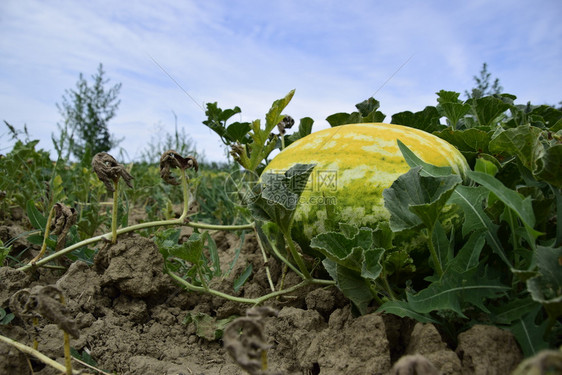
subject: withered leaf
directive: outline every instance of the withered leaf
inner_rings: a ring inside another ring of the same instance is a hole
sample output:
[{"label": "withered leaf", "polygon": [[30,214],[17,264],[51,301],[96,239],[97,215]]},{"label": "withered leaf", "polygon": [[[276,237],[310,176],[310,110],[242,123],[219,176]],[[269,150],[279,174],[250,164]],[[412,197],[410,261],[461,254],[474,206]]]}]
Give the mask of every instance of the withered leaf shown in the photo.
[{"label": "withered leaf", "polygon": [[125,168],[120,164],[110,155],[104,152],[100,152],[93,157],[92,164],[92,168],[99,178],[105,185],[108,192],[114,192],[116,183],[121,176],[130,188],[132,188],[132,182],[133,178]]},{"label": "withered leaf", "polygon": [[75,338],[79,338],[80,334],[75,320],[71,319],[69,315],[69,311],[63,303],[63,293],[59,288],[53,285],[37,286],[30,289],[23,289],[15,293],[10,300],[10,308],[18,317],[27,318],[40,316],[47,319]]},{"label": "withered leaf", "polygon": [[190,156],[184,158],[178,153],[174,150],[168,150],[162,154],[160,161],[160,174],[162,179],[167,183],[173,185],[177,185],[181,184],[177,180],[171,173],[171,169],[178,168],[184,170],[193,168],[197,173],[198,169],[198,164],[195,158]]},{"label": "withered leaf", "polygon": [[61,203],[56,203],[54,207],[55,213],[53,222],[51,226],[52,230],[51,234],[58,235],[55,250],[60,250],[64,246],[66,238],[69,232],[71,227],[76,223],[77,219],[77,211],[72,207],[70,208],[65,205]]}]

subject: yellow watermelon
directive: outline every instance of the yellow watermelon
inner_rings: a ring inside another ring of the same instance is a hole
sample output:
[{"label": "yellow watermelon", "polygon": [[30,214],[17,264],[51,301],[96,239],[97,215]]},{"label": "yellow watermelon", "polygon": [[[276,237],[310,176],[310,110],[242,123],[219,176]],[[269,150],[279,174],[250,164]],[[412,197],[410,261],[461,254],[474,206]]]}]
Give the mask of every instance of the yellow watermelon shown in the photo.
[{"label": "yellow watermelon", "polygon": [[466,160],[456,148],[447,142],[424,131],[399,125],[379,123],[363,123],[338,126],[313,133],[295,142],[281,152],[268,164],[263,173],[283,173],[295,164],[316,164],[305,189],[300,198],[294,218],[294,228],[308,240],[320,233],[337,230],[340,222],[375,228],[379,221],[389,221],[390,214],[384,206],[383,191],[410,168],[404,159],[397,143],[398,138],[421,159],[428,163],[439,166],[450,166],[454,172],[464,177],[468,167]]}]

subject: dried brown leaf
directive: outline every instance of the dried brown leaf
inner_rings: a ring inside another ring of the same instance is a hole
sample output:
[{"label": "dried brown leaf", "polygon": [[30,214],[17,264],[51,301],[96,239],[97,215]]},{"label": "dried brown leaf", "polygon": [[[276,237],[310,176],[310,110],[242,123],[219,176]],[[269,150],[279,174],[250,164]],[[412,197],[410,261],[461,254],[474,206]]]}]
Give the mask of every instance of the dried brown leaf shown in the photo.
[{"label": "dried brown leaf", "polygon": [[99,178],[105,185],[108,192],[115,192],[115,185],[121,176],[128,186],[132,189],[132,182],[133,178],[125,168],[124,166],[120,164],[110,155],[104,152],[102,152],[95,155],[92,161],[92,168]]},{"label": "dried brown leaf", "polygon": [[72,207],[70,208],[65,205],[61,203],[56,203],[54,207],[55,213],[53,222],[51,226],[52,230],[51,233],[58,236],[55,250],[59,250],[63,248],[65,243],[66,239],[71,227],[76,223],[77,219],[77,211]]},{"label": "dried brown leaf", "polygon": [[178,168],[184,170],[193,168],[197,173],[198,169],[198,164],[195,158],[190,156],[184,158],[180,154],[173,150],[168,150],[162,154],[160,161],[160,173],[161,177],[167,184],[177,185],[181,184],[177,180],[171,173],[171,169]]},{"label": "dried brown leaf", "polygon": [[59,288],[53,285],[46,286],[37,286],[30,289],[23,289],[15,293],[10,300],[10,309],[18,316],[22,318],[30,318],[40,316],[47,319],[75,338],[79,338],[79,331],[76,322],[69,317],[69,311],[63,303],[64,299],[62,292]]},{"label": "dried brown leaf", "polygon": [[264,333],[263,318],[270,316],[277,316],[277,311],[268,307],[255,307],[247,311],[247,316],[238,318],[232,321],[224,330],[223,339],[224,347],[232,358],[237,362],[240,367],[252,375],[257,375],[270,374],[264,368],[264,361],[267,351],[271,346],[267,342]]},{"label": "dried brown leaf", "polygon": [[285,116],[282,121],[277,124],[277,125],[279,132],[280,135],[284,135],[286,133],[286,129],[290,129],[294,124],[295,123],[294,119],[290,116]]}]

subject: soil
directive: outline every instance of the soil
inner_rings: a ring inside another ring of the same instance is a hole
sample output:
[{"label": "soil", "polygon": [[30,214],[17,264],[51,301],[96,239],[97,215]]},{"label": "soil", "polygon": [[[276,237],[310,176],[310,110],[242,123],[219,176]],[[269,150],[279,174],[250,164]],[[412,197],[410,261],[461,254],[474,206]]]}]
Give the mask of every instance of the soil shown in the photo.
[{"label": "soil", "polygon": [[[184,290],[163,272],[163,257],[150,239],[134,234],[120,237],[116,245],[106,244],[101,247],[92,266],[79,261],[71,264],[65,272],[40,269],[25,273],[6,267],[0,268],[0,306],[8,310],[10,297],[20,289],[55,284],[64,294],[69,315],[74,318],[79,330],[79,338],[71,338],[71,346],[81,353],[87,352],[100,368],[109,373],[186,375],[245,374],[223,347],[217,328],[224,319],[245,315],[250,306]],[[269,347],[267,354],[269,373],[318,375],[347,374],[509,374],[522,360],[521,352],[512,335],[495,327],[475,326],[459,335],[457,346],[453,347],[443,339],[435,326],[376,312],[357,317],[349,302],[335,287],[306,287],[293,294],[264,303],[277,311],[277,316],[262,317],[263,335]],[[56,324],[40,319],[37,327],[17,317],[7,325],[0,325],[0,334],[31,346],[35,337],[42,353],[63,363],[62,334]],[[240,256],[229,277],[215,283],[214,288],[232,293],[233,281],[250,262],[255,273],[238,292],[239,296],[256,297],[267,293],[269,289],[262,257],[254,235],[246,235]],[[56,374],[55,370],[5,344],[0,343],[0,374]],[[231,233],[217,232],[213,234],[226,268],[240,245],[240,239]],[[281,265],[273,259],[269,263],[272,278],[279,288],[282,274]],[[22,228],[0,227],[0,234],[13,238]],[[296,276],[289,272],[284,279],[285,288],[298,282]],[[13,251],[30,246],[21,238]]]}]

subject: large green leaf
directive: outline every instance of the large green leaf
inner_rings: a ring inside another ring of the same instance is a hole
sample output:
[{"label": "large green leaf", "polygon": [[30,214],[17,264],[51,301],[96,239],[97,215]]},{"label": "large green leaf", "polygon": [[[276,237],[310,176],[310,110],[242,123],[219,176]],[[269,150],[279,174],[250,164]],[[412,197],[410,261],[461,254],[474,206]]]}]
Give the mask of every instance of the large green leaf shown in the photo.
[{"label": "large green leaf", "polygon": [[547,321],[545,321],[538,325],[535,322],[537,314],[539,313],[540,307],[537,307],[522,318],[515,321],[508,329],[513,333],[521,348],[525,357],[533,356],[542,350],[548,348],[548,343],[543,338],[546,329]]},{"label": "large green leaf", "polygon": [[414,319],[419,322],[428,323],[439,324],[439,322],[431,317],[427,314],[418,312],[411,308],[409,304],[405,301],[395,300],[397,301],[389,301],[380,306],[377,312],[383,312],[395,315],[402,317],[408,317]]},{"label": "large green leaf", "polygon": [[390,226],[393,231],[400,231],[419,227],[422,224],[429,228],[433,228],[435,222],[438,218],[442,210],[455,188],[461,181],[460,177],[456,175],[434,177],[430,176],[420,176],[421,167],[411,168],[407,173],[402,175],[388,188],[383,191],[384,202],[385,206],[391,215],[390,220]]},{"label": "large green leaf", "polygon": [[296,164],[283,174],[273,173],[266,173],[261,176],[261,183],[255,187],[261,190],[256,192],[252,199],[253,203],[250,207],[253,215],[260,220],[272,221],[281,227],[284,233],[288,233],[291,225],[294,214],[296,208],[301,194],[315,165],[313,164]]},{"label": "large green leaf", "polygon": [[373,299],[373,291],[372,293],[370,282],[364,278],[357,272],[343,266],[327,258],[322,261],[322,263],[332,279],[336,282],[337,287],[341,290],[343,294],[353,302],[361,314],[365,314],[370,303]]},{"label": "large green leaf", "polygon": [[471,109],[470,105],[464,103],[452,102],[445,102],[439,104],[437,108],[440,115],[445,116],[449,122],[452,128],[455,129],[460,119],[462,119]]},{"label": "large green leaf", "polygon": [[511,299],[507,302],[498,304],[490,307],[492,321],[498,324],[509,325],[518,320],[522,319],[526,315],[536,310],[538,305],[537,302],[533,301],[531,297],[527,295],[527,296],[523,298]]},{"label": "large green leaf", "polygon": [[495,194],[505,205],[511,208],[528,227],[533,228],[535,224],[535,217],[533,211],[532,203],[530,197],[524,198],[517,192],[506,187],[496,178],[486,173],[472,171],[468,171],[468,176],[473,180]]},{"label": "large green leaf", "polygon": [[538,179],[543,180],[558,188],[562,188],[562,144],[558,144],[546,149],[544,155],[537,160],[537,167],[535,173],[535,175]]},{"label": "large green leaf", "polygon": [[482,129],[474,128],[459,130],[455,130],[451,128],[446,128],[446,129],[433,133],[437,136],[452,144],[462,152],[488,153],[488,145],[492,136],[491,132]]},{"label": "large green leaf", "polygon": [[538,159],[544,155],[544,147],[540,141],[541,129],[528,125],[523,125],[502,131],[497,134],[490,140],[489,147],[490,152],[505,158],[516,155],[523,165],[533,173],[536,168]]},{"label": "large green leaf", "polygon": [[382,122],[386,116],[381,112],[377,110],[381,104],[374,98],[370,98],[360,103],[356,104],[356,108],[360,111],[358,112],[346,113],[342,112],[331,115],[326,118],[326,121],[333,127],[348,124],[374,122]]},{"label": "large green leaf", "polygon": [[310,244],[311,248],[318,250],[328,258],[334,262],[349,269],[360,273],[363,278],[374,280],[378,278],[382,270],[382,266],[380,262],[385,249],[375,247],[374,232],[371,228],[359,228],[346,225],[342,225],[342,232],[328,232],[319,234],[312,239]]},{"label": "large green leaf", "polygon": [[427,106],[424,110],[414,113],[410,111],[406,111],[398,113],[392,116],[391,121],[392,124],[397,124],[407,126],[414,128],[420,129],[430,133],[444,127],[444,126],[439,123],[439,119],[440,115],[435,107],[431,106]]},{"label": "large green leaf", "polygon": [[500,99],[496,97],[492,96],[481,97],[483,98],[474,99],[470,99],[467,103],[471,104],[473,113],[477,119],[480,126],[492,126],[496,125],[497,118],[508,110],[511,106]]},{"label": "large green leaf", "polygon": [[487,214],[483,211],[484,203],[490,193],[484,186],[474,187],[459,185],[452,194],[449,202],[459,205],[463,211],[465,217],[462,228],[463,238],[474,231],[481,231],[485,237],[487,242],[498,256],[510,267],[513,267],[510,261],[507,257],[499,239],[497,234],[498,226],[494,224]]},{"label": "large green leaf", "polygon": [[484,274],[476,269],[472,269],[466,272],[456,272],[452,271],[444,273],[441,279],[435,282],[415,295],[407,293],[407,298],[409,306],[414,310],[420,313],[428,313],[432,311],[443,310],[450,310],[456,312],[460,317],[465,317],[463,310],[469,304],[477,307],[485,312],[489,312],[484,303],[485,299],[490,298],[494,298],[510,289],[509,287],[503,285],[497,280],[490,279]]},{"label": "large green leaf", "polygon": [[542,304],[549,316],[553,321],[562,315],[562,247],[554,248],[541,246],[537,246],[535,253],[536,263],[538,267],[539,275],[527,280],[527,288],[534,300]]}]

